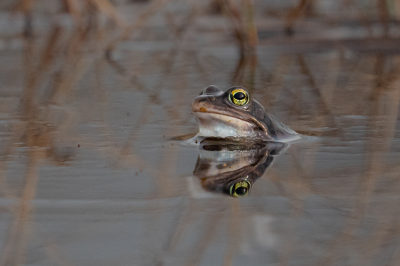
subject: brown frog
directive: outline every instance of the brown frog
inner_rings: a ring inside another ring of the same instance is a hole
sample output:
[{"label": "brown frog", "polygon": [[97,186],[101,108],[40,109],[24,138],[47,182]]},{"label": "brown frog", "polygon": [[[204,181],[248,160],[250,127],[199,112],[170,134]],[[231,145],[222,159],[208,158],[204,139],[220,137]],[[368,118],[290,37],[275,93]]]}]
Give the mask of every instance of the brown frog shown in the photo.
[{"label": "brown frog", "polygon": [[212,85],[202,90],[199,96],[195,98],[191,106],[193,114],[198,122],[199,128],[198,136],[204,137],[227,138],[240,141],[243,140],[251,140],[285,142],[292,141],[300,138],[300,135],[285,125],[269,112],[257,101],[251,98],[247,90],[242,87],[232,87],[224,92],[216,86]]}]

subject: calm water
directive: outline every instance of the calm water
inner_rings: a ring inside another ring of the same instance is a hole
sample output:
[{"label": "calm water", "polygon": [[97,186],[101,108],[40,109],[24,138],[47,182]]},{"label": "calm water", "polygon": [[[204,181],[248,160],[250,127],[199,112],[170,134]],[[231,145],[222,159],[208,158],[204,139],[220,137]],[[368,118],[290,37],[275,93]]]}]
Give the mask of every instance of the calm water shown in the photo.
[{"label": "calm water", "polygon": [[[277,26],[280,19],[259,19],[259,45],[255,56],[240,57],[237,46],[228,31],[223,17],[200,15],[194,19],[187,15],[190,8],[171,4],[171,13],[159,12],[143,24],[133,28],[128,39],[120,39],[121,30],[101,16],[78,29],[67,14],[50,15],[40,9],[34,13],[32,37],[23,37],[24,19],[5,10],[0,15],[0,265],[347,265],[399,265],[400,261],[400,165],[400,88],[400,35],[396,25],[391,25],[389,38],[382,37],[382,28],[378,22],[370,25],[372,33],[356,23],[325,24],[322,19],[304,23],[301,33],[291,38],[284,37]],[[204,87],[212,83],[224,89],[234,85],[241,85],[249,89],[252,96],[290,127],[307,137],[286,147],[235,149],[228,151],[209,150],[176,140],[197,132],[197,125],[191,114],[190,103]],[[206,164],[222,171],[242,169],[252,163],[260,164],[248,197],[235,198],[216,192],[213,179],[205,180],[199,172],[200,166]],[[127,16],[145,11],[148,5],[141,3],[123,6],[118,10]]]}]

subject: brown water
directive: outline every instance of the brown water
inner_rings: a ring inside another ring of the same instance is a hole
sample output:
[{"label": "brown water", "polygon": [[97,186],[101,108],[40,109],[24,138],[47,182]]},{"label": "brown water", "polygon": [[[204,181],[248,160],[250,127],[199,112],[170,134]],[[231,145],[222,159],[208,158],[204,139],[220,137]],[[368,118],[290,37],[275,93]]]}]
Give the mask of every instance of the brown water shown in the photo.
[{"label": "brown water", "polygon": [[[400,265],[400,219],[400,124],[399,120],[400,80],[400,35],[397,23],[390,24],[389,36],[383,37],[384,29],[379,22],[371,22],[367,28],[361,23],[339,19],[334,23],[319,17],[301,22],[301,30],[291,38],[283,36],[280,18],[258,17],[259,40],[256,55],[241,57],[222,16],[191,12],[190,6],[170,3],[170,12],[148,9],[148,3],[120,5],[118,10],[127,18],[148,12],[143,24],[127,19],[129,25],[134,25],[128,39],[120,39],[121,28],[99,16],[77,28],[68,14],[54,14],[39,7],[33,17],[31,37],[24,35],[24,18],[5,9],[0,15],[0,265],[320,265]],[[236,198],[205,191],[193,173],[199,153],[197,146],[184,145],[176,138],[198,131],[189,105],[202,89],[211,83],[225,89],[233,85],[244,85],[255,98],[291,128],[308,137],[289,146],[254,184],[248,197]]]}]

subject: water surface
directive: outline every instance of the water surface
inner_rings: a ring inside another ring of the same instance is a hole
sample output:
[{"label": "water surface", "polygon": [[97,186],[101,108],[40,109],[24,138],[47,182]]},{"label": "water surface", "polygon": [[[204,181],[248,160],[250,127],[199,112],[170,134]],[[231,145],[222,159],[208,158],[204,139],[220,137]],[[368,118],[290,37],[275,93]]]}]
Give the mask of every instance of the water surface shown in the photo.
[{"label": "water surface", "polygon": [[[368,37],[361,26],[339,24],[336,28],[310,25],[292,39],[274,35],[266,25],[275,25],[269,20],[260,20],[260,39],[255,56],[241,57],[236,44],[225,30],[223,17],[203,15],[178,34],[164,20],[165,13],[159,13],[127,39],[116,39],[119,32],[115,25],[100,22],[77,29],[69,18],[50,19],[45,13],[34,18],[34,36],[24,36],[24,18],[3,11],[1,20],[0,60],[0,265],[391,265],[398,265],[400,241],[398,220],[400,197],[400,125],[399,120],[400,54],[397,28],[393,27],[391,36],[384,38],[377,34]],[[212,83],[225,89],[233,85],[245,86],[255,98],[286,124],[307,137],[286,148],[253,184],[248,197],[236,198],[203,190],[198,177],[193,175],[199,154],[197,146],[184,145],[176,137],[197,132],[197,126],[191,114],[190,103],[204,87]],[[186,24],[179,12],[187,12],[173,5],[178,25]],[[129,4],[123,13],[134,9]]]}]

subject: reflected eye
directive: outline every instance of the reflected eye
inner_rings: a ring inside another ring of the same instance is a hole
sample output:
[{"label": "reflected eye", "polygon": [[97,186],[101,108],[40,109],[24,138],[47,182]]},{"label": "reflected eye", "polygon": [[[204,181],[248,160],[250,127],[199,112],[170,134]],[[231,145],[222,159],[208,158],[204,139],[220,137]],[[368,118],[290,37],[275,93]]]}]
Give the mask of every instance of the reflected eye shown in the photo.
[{"label": "reflected eye", "polygon": [[245,90],[241,89],[236,89],[232,91],[229,96],[230,101],[239,106],[242,106],[248,103],[249,99],[248,94]]},{"label": "reflected eye", "polygon": [[241,181],[232,185],[229,192],[231,196],[235,197],[239,197],[246,196],[250,190],[251,186],[250,182],[246,181]]}]

